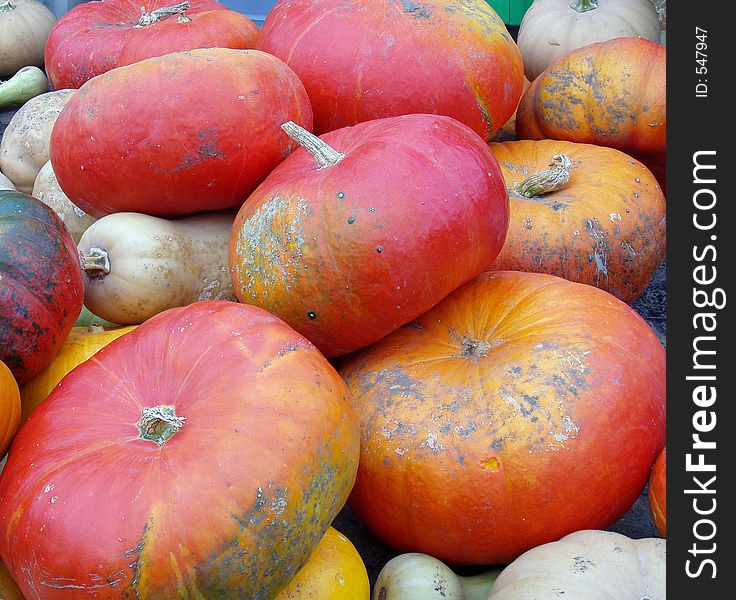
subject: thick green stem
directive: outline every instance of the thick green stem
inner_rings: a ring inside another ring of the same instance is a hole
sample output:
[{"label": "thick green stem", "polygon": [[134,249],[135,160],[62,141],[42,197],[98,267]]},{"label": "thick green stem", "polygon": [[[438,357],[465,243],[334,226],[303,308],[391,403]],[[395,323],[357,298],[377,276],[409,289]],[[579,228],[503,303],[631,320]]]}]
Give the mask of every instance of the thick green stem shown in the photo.
[{"label": "thick green stem", "polygon": [[552,156],[552,161],[549,166],[553,169],[538,172],[521,182],[515,184],[514,189],[519,195],[528,198],[538,197],[560,189],[566,185],[570,176],[571,160],[567,155],[561,154]]},{"label": "thick green stem", "polygon": [[17,7],[11,3],[10,0],[7,0],[7,1],[1,4],[0,5],[0,12],[8,12],[13,10]]},{"label": "thick green stem", "polygon": [[464,600],[487,600],[495,582],[503,569],[497,569],[472,576],[465,576],[461,578],[464,595]]},{"label": "thick green stem", "polygon": [[8,106],[21,105],[32,98],[48,91],[49,87],[48,80],[42,70],[35,66],[27,66],[22,68],[12,77],[4,82],[0,83],[0,108],[4,108]]},{"label": "thick green stem", "polygon": [[90,277],[102,277],[110,273],[110,262],[108,253],[104,250],[96,247],[91,247],[86,255],[80,252],[80,261],[82,270]]},{"label": "thick green stem", "polygon": [[190,9],[190,4],[188,0],[178,4],[153,10],[150,14],[146,12],[145,8],[141,6],[141,16],[135,27],[137,28],[141,28],[161,20],[164,18],[177,14],[179,15],[179,22],[186,22],[191,20],[183,14],[185,10]]},{"label": "thick green stem", "polygon": [[333,166],[344,158],[344,154],[338,152],[331,147],[319,138],[300,126],[290,120],[280,126],[287,134],[310,154],[314,157],[318,165],[318,169],[327,168]]},{"label": "thick green stem", "polygon": [[175,414],[175,410],[173,406],[160,405],[162,406],[143,407],[141,413],[141,418],[137,424],[140,434],[140,439],[154,441],[157,445],[161,446],[176,433],[180,430],[184,423],[187,417],[180,417]]},{"label": "thick green stem", "polygon": [[598,0],[574,0],[570,6],[574,10],[579,13],[582,13],[593,10],[598,8]]}]

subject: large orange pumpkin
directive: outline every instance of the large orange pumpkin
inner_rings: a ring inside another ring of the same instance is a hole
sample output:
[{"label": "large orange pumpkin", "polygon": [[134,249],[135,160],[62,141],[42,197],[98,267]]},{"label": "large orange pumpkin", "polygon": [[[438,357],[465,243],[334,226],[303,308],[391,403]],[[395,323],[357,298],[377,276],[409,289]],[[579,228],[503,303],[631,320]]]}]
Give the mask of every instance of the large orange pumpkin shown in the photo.
[{"label": "large orange pumpkin", "polygon": [[308,150],[298,149],[275,169],[238,211],[230,236],[229,261],[235,294],[240,301],[257,305],[276,315],[306,336],[328,357],[342,355],[369,344],[429,309],[447,294],[484,270],[500,252],[508,225],[508,198],[498,165],[485,142],[468,127],[450,117],[435,115],[406,115],[362,123],[330,132],[319,138],[297,129],[294,134]]},{"label": "large orange pumpkin", "polygon": [[0,359],[0,459],[3,457],[19,426],[20,420],[21,405],[19,388],[14,376],[10,370],[4,362]]},{"label": "large orange pumpkin", "polygon": [[306,87],[314,110],[316,134],[320,134],[368,120],[414,113],[430,113],[450,116],[466,124],[487,141],[512,116],[522,92],[523,64],[519,50],[503,22],[485,0],[351,0],[300,0],[296,2],[281,0],[269,11],[256,42],[256,47],[281,58],[295,71]]},{"label": "large orange pumpkin", "polygon": [[51,31],[45,50],[45,65],[50,82],[55,89],[78,88],[88,80],[111,69],[141,60],[174,52],[209,47],[244,49],[254,47],[258,28],[246,15],[228,8],[215,0],[189,0],[182,2],[175,0],[102,0],[78,4],[62,15]]},{"label": "large orange pumpkin", "polygon": [[666,205],[664,196],[654,176],[645,166],[622,152],[610,148],[564,141],[542,140],[506,142],[489,146],[500,164],[509,194],[510,204],[509,231],[504,245],[492,268],[496,270],[514,270],[546,273],[599,287],[630,303],[644,291],[665,254],[666,222]]},{"label": "large orange pumpkin", "polygon": [[665,163],[666,135],[666,52],[664,47],[646,39],[625,37],[592,44],[573,50],[556,61],[536,78],[521,98],[516,117],[516,131],[519,139],[554,139],[588,143],[616,148],[635,157],[648,166],[663,167]]},{"label": "large orange pumpkin", "polygon": [[273,597],[304,564],[343,505],[354,480],[358,457],[359,427],[341,378],[311,343],[275,317],[258,308],[228,301],[204,301],[160,313],[110,344],[68,374],[16,434],[0,483],[0,555],[23,593],[30,599],[57,600],[92,588],[97,598],[240,598]]},{"label": "large orange pumpkin", "polygon": [[583,528],[607,528],[629,509],[643,489],[665,436],[665,352],[656,335],[634,310],[603,290],[544,274],[497,272],[482,274],[454,292],[421,317],[345,360],[340,369],[361,419],[361,454],[358,475],[349,502],[356,516],[383,539],[400,551],[423,552],[452,563],[505,564],[526,550]]},{"label": "large orange pumpkin", "polygon": [[86,82],[61,111],[51,135],[50,156],[61,189],[74,204],[93,217],[126,211],[169,217],[238,207],[268,174],[295,146],[279,126],[290,119],[308,129],[312,128],[312,110],[304,87],[292,70],[277,58],[260,51],[211,48],[168,54],[111,70]]}]

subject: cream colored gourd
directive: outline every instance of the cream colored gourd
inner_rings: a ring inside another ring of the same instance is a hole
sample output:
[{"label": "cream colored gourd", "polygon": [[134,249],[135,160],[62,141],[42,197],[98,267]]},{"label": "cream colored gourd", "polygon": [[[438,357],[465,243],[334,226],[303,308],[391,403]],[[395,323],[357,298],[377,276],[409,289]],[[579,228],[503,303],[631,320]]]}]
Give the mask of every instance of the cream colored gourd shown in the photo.
[{"label": "cream colored gourd", "polygon": [[522,55],[526,77],[531,81],[559,58],[573,50],[589,44],[619,37],[641,37],[659,43],[660,39],[660,26],[657,13],[650,0],[535,0],[523,17],[519,29],[517,44]]},{"label": "cream colored gourd", "polygon": [[32,195],[53,209],[62,220],[73,237],[75,244],[78,244],[84,231],[96,221],[95,217],[90,216],[72,202],[61,189],[50,161],[47,161],[38,173],[34,183]]},{"label": "cream colored gourd", "polygon": [[12,76],[22,67],[32,65],[40,67],[44,64],[44,48],[50,32],[56,21],[54,14],[45,6],[36,0],[0,0],[0,77]]},{"label": "cream colored gourd", "polygon": [[429,555],[421,553],[405,553],[392,558],[380,571],[373,589],[372,600],[487,600],[489,593],[501,569],[494,570],[471,576],[459,576],[443,562]]},{"label": "cream colored gourd", "polygon": [[43,71],[35,66],[25,66],[19,70],[8,80],[0,83],[0,109],[23,104],[32,98],[41,94],[49,91],[49,83],[47,78]]},{"label": "cream colored gourd", "polygon": [[121,324],[137,324],[166,309],[190,304],[198,300],[213,299],[236,300],[229,275],[227,255],[230,231],[235,214],[229,211],[203,214],[174,219],[165,219],[139,213],[125,212],[111,214],[98,219],[83,234],[78,245],[84,276],[85,297],[84,304],[93,313],[106,320]]},{"label": "cream colored gourd", "polygon": [[45,163],[49,161],[49,150],[51,131],[61,110],[76,90],[60,90],[41,94],[30,99],[21,106],[11,119],[0,141],[0,169],[13,183],[18,190],[31,195],[37,175]]},{"label": "cream colored gourd", "polygon": [[0,190],[14,190],[16,189],[12,182],[4,175],[0,172]]},{"label": "cream colored gourd", "polygon": [[595,530],[584,530],[567,535],[560,540],[542,545],[525,552],[504,569],[496,581],[488,600],[599,600],[665,600],[665,579],[666,541],[660,538],[650,538],[635,540],[614,532]]}]

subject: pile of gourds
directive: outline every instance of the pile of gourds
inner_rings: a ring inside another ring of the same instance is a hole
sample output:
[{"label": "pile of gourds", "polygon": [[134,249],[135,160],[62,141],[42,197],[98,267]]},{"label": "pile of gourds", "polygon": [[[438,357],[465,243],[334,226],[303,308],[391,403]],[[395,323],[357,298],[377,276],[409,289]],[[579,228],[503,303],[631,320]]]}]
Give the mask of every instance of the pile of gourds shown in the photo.
[{"label": "pile of gourds", "polygon": [[[9,25],[26,44],[0,45],[0,101],[17,107],[0,143],[0,248],[0,457],[8,451],[0,476],[0,596],[11,598],[369,598],[366,566],[353,545],[330,526],[346,503],[374,534],[401,554],[386,565],[372,588],[374,600],[426,598],[542,599],[560,596],[664,599],[665,353],[658,337],[632,307],[665,257],[665,56],[657,15],[649,0],[537,0],[526,15],[517,42],[484,0],[280,0],[260,27],[214,0],[106,0],[78,5],[56,21],[36,0],[10,0],[0,5],[0,32]],[[637,541],[606,530],[630,508],[649,481],[652,517],[662,537]],[[489,574],[460,578],[445,565],[498,566]]]}]

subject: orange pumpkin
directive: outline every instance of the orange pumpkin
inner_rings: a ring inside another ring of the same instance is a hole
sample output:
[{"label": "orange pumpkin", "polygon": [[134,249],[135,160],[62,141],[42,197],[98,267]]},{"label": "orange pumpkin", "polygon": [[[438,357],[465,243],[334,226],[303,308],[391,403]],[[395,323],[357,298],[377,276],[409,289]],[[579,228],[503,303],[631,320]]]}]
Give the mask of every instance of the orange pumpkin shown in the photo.
[{"label": "orange pumpkin", "polygon": [[649,481],[648,493],[649,505],[652,518],[657,529],[662,537],[666,537],[666,448],[664,448],[654,464]]},{"label": "orange pumpkin", "polygon": [[641,493],[665,438],[665,352],[657,336],[632,308],[600,289],[544,274],[497,272],[483,274],[455,291],[419,318],[345,360],[340,369],[361,419],[361,453],[357,478],[349,502],[359,519],[387,542],[402,552],[422,552],[452,563],[504,564],[529,549],[584,528],[605,529],[623,515]]},{"label": "orange pumpkin", "polygon": [[644,165],[618,150],[593,145],[551,140],[531,141],[510,141],[490,145],[503,173],[510,199],[510,223],[506,241],[493,266],[494,270],[514,270],[547,273],[601,288],[630,304],[643,292],[665,255],[666,219],[665,198],[654,176]]},{"label": "orange pumpkin", "polygon": [[31,412],[45,399],[64,376],[75,367],[89,358],[100,349],[119,337],[136,328],[136,326],[105,328],[94,322],[88,327],[73,327],[56,356],[46,368],[32,379],[21,386],[20,390],[21,408],[20,422],[24,423],[28,418]]},{"label": "orange pumpkin", "polygon": [[14,376],[6,364],[0,359],[0,458],[3,457],[19,426],[20,422],[20,395],[18,385]]},{"label": "orange pumpkin", "polygon": [[666,147],[666,57],[665,48],[651,41],[639,38],[616,38],[581,47],[566,54],[551,65],[534,80],[521,100],[517,111],[516,130],[519,139],[555,139],[589,143],[616,148],[636,157],[647,165],[663,167]]}]

